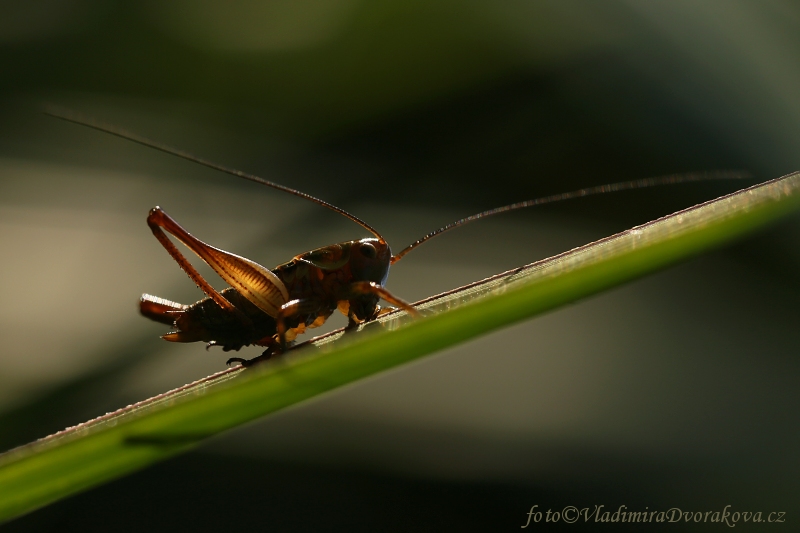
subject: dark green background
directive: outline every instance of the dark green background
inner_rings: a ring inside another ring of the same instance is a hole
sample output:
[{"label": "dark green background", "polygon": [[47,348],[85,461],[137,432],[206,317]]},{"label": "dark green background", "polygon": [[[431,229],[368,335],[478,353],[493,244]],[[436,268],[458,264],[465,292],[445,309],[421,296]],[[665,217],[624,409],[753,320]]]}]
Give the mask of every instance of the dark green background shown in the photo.
[{"label": "dark green background", "polygon": [[[61,105],[321,197],[369,221],[398,249],[446,222],[498,205],[601,183],[701,170],[748,169],[761,181],[799,169],[800,10],[792,2],[473,2],[359,1],[114,2],[53,0],[0,3],[0,242],[3,246],[0,312],[0,444],[7,449],[220,369],[226,355],[159,341],[164,331],[136,316],[134,302],[142,291],[189,303],[201,296],[152,238],[143,222],[148,208],[160,204],[199,238],[271,266],[318,245],[362,236],[358,227],[322,209],[40,114],[43,103]],[[785,511],[796,520],[798,371],[798,224],[797,218],[747,241],[606,295],[311,403],[227,436],[192,454],[49,507],[5,527],[22,531],[72,526],[84,530],[267,528],[278,530],[493,530],[521,526],[531,505],[665,508]],[[409,301],[564,250],[735,189],[737,184],[714,183],[610,195],[482,221],[422,247],[393,268],[388,288]]]}]

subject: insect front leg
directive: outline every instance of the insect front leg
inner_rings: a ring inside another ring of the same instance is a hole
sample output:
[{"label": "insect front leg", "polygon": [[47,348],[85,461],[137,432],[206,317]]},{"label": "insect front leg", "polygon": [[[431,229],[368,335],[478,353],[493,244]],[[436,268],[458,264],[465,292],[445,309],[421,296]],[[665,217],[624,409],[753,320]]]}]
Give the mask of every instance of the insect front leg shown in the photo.
[{"label": "insect front leg", "polygon": [[[390,303],[391,304],[404,310],[410,315],[415,318],[419,318],[423,315],[408,303],[392,294],[378,283],[370,281],[353,282],[349,287],[349,291],[353,298],[361,295],[372,294]],[[370,320],[376,318],[379,312],[377,308],[375,312],[372,316],[364,318]]]}]

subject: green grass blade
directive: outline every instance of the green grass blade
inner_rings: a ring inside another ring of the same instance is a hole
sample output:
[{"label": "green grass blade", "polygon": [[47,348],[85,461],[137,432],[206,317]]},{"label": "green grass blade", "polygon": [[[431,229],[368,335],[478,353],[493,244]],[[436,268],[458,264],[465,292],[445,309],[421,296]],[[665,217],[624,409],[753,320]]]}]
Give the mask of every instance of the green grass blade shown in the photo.
[{"label": "green grass blade", "polygon": [[750,232],[800,207],[800,173],[796,173],[675,214],[560,255],[494,277],[422,302],[419,306],[429,317],[411,322],[401,313],[389,314],[357,335],[330,334],[315,343],[318,349],[305,348],[279,362],[246,371],[232,369],[61,432],[0,456],[0,521],[4,521],[188,449],[207,437],[354,381],[590,295],[664,267]]}]

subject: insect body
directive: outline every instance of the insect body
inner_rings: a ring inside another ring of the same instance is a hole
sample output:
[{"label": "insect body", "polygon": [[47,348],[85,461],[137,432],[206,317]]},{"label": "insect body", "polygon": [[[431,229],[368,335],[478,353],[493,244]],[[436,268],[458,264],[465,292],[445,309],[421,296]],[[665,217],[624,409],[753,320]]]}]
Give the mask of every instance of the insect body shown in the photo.
[{"label": "insect body", "polygon": [[[339,243],[297,255],[290,261],[270,270],[248,259],[211,246],[194,237],[158,207],[150,211],[147,221],[154,235],[180,266],[208,297],[193,304],[184,305],[146,294],[140,299],[140,311],[145,317],[175,327],[174,331],[163,336],[167,341],[180,342],[202,341],[229,351],[253,344],[267,347],[262,356],[249,361],[239,358],[228,360],[246,365],[285,351],[288,344],[307,329],[322,325],[337,308],[347,316],[349,328],[376,318],[383,312],[378,303],[381,298],[415,316],[420,314],[410,305],[385,289],[390,266],[419,245],[440,234],[478,219],[512,210],[601,193],[660,185],[714,179],[747,178],[744,172],[725,172],[684,174],[609,184],[517,203],[485,211],[456,221],[432,232],[393,255],[386,240],[370,225],[340,208],[307,194],[237,170],[231,169],[111,126],[101,124],[71,112],[48,109],[47,114],[124,138],[223,172],[265,185],[311,201],[338,213],[365,228],[373,237]],[[199,274],[168,237],[167,232],[183,243],[204,261],[232,287],[218,292]]]},{"label": "insect body", "polygon": [[[203,341],[230,351],[252,344],[268,347],[261,358],[284,351],[287,344],[307,329],[322,325],[337,308],[348,317],[350,327],[377,317],[381,310],[378,303],[381,298],[414,314],[418,314],[410,305],[389,293],[384,287],[392,258],[390,247],[382,237],[343,242],[300,254],[288,262],[269,270],[249,260],[210,246],[190,235],[161,209],[156,207],[149,214],[148,223],[155,235],[177,262],[209,297],[188,306],[145,294],[140,301],[141,313],[151,319],[174,326],[178,330],[163,336],[167,340],[177,342]],[[203,279],[166,236],[164,231],[169,232],[201,257],[232,287],[218,292]],[[233,358],[229,362],[251,363],[240,358]]]}]

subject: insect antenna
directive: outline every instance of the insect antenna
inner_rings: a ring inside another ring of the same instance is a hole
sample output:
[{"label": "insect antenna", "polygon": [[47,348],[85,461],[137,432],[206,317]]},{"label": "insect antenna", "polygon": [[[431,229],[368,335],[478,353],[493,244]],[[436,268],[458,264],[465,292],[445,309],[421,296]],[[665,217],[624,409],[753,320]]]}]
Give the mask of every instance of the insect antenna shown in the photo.
[{"label": "insect antenna", "polygon": [[201,165],[216,170],[270,187],[305,199],[327,208],[345,217],[358,224],[368,231],[385,244],[385,239],[372,227],[354,215],[330,203],[303,192],[236,169],[224,166],[199,157],[185,151],[157,142],[115,126],[105,124],[73,111],[48,105],[43,111],[47,115],[69,122],[87,127],[125,139],[133,142]]},{"label": "insect antenna", "polygon": [[624,190],[645,188],[649,187],[691,182],[728,179],[743,179],[752,178],[751,174],[745,171],[714,171],[679,174],[621,182],[585,188],[570,192],[552,195],[530,200],[515,203],[487,210],[455,221],[429,233],[411,244],[392,257],[391,265],[398,261],[409,252],[425,242],[452,229],[480,219],[514,210],[588,196]]}]

